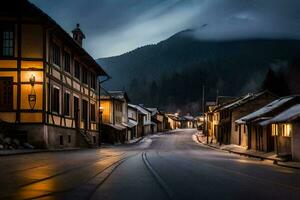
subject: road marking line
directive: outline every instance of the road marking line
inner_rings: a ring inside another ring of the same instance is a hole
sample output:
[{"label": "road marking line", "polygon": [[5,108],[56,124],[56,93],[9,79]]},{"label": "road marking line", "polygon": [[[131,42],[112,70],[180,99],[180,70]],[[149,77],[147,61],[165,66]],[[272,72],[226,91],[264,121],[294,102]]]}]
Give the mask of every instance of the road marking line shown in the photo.
[{"label": "road marking line", "polygon": [[154,177],[155,179],[162,188],[163,190],[167,195],[170,200],[175,199],[175,195],[168,185],[166,183],[157,173],[153,168],[149,162],[147,156],[146,157],[146,152],[143,152],[142,155],[143,161],[148,169]]}]

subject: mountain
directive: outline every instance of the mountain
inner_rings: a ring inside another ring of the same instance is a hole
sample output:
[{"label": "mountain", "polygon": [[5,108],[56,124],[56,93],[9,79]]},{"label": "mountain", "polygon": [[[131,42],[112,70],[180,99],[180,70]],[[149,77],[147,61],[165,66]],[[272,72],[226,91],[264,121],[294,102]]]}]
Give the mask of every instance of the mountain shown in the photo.
[{"label": "mountain", "polygon": [[119,56],[103,58],[97,60],[103,67],[113,78],[104,85],[106,89],[121,89],[125,88],[128,92],[130,98],[133,103],[143,103],[150,106],[158,106],[169,111],[177,111],[177,109],[185,111],[191,110],[198,111],[202,95],[202,86],[205,85],[206,91],[206,100],[213,100],[217,94],[234,96],[259,89],[264,78],[269,68],[277,69],[296,59],[300,54],[300,41],[289,39],[248,39],[220,41],[211,41],[199,40],[193,36],[193,30],[186,30],[176,34],[169,38],[157,44],[144,46],[132,51]]}]

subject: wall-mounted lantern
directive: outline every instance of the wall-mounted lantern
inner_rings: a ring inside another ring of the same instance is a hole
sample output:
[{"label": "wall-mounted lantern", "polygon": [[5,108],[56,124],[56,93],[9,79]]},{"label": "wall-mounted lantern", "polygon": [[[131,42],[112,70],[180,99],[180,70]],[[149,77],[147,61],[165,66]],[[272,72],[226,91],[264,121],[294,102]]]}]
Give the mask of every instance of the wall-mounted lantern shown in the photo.
[{"label": "wall-mounted lantern", "polygon": [[34,88],[35,82],[35,76],[32,74],[29,80],[29,81],[31,85],[31,91],[29,95],[28,96],[29,105],[32,110],[34,109],[36,102],[36,93]]}]

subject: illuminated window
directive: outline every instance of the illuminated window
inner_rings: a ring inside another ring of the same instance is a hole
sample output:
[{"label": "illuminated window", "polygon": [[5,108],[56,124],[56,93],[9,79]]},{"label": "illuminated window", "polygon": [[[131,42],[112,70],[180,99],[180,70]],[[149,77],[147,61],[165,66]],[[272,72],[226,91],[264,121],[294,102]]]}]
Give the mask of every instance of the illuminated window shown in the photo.
[{"label": "illuminated window", "polygon": [[290,137],[291,135],[291,125],[289,124],[283,124],[282,129],[282,136],[285,137]]},{"label": "illuminated window", "polygon": [[14,33],[13,29],[12,29],[6,28],[8,29],[2,29],[1,32],[1,55],[6,57],[10,57],[14,56]]},{"label": "illuminated window", "polygon": [[271,126],[272,132],[272,136],[277,136],[278,134],[278,124],[272,124]]}]

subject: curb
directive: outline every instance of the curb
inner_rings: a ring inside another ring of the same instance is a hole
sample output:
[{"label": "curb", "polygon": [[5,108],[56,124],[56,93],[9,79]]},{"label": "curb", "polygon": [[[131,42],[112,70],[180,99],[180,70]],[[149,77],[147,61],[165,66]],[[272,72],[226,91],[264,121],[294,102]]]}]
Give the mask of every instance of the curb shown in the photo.
[{"label": "curb", "polygon": [[237,152],[229,150],[223,149],[221,149],[217,147],[204,143],[200,140],[198,136],[196,136],[196,137],[198,141],[199,142],[204,145],[219,150],[230,153],[232,153],[242,156],[250,157],[260,159],[262,161],[266,160],[273,161],[273,164],[279,166],[289,168],[296,169],[300,169],[300,167],[285,165],[286,164],[282,164],[278,163],[282,161],[280,161],[275,159],[262,157],[260,156],[253,155],[245,153]]}]

